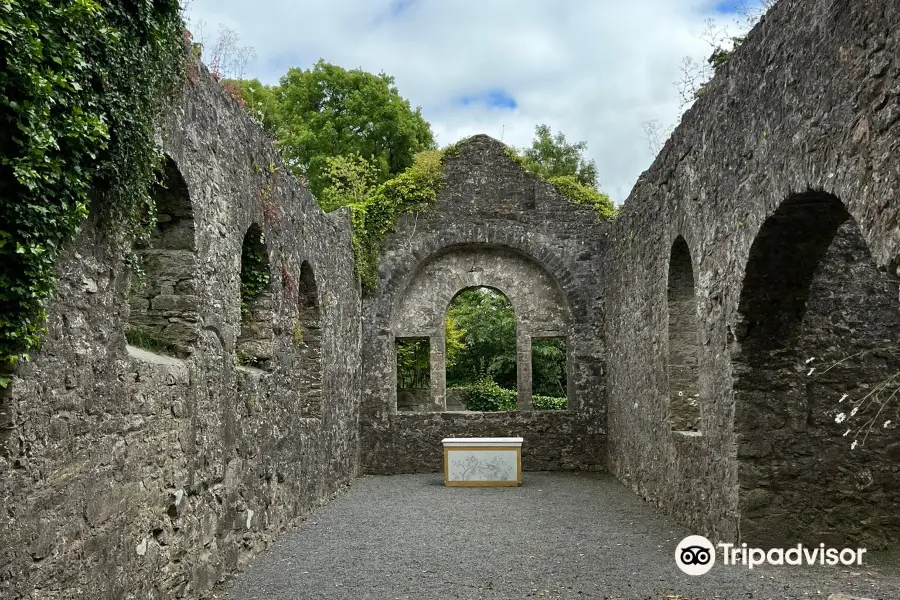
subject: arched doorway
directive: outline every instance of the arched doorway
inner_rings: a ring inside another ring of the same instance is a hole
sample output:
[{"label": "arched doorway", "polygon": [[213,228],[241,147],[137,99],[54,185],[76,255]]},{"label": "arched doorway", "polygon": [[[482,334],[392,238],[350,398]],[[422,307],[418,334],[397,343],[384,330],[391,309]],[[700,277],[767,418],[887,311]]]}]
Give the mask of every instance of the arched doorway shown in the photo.
[{"label": "arched doorway", "polygon": [[458,292],[448,305],[445,320],[445,355],[448,410],[503,411],[517,410],[517,373],[516,314],[507,296],[497,289],[488,287],[469,287]]},{"label": "arched doorway", "polygon": [[897,281],[876,269],[859,229],[839,199],[825,193],[808,193],[791,196],[764,223],[751,248],[740,297],[739,320],[733,333],[737,344],[733,358],[735,418],[740,488],[740,531],[747,544],[767,546],[802,543],[855,544],[871,548],[885,547],[900,536],[896,507],[900,499],[896,468],[900,442],[896,425],[899,411],[900,355],[897,350],[900,325]]}]

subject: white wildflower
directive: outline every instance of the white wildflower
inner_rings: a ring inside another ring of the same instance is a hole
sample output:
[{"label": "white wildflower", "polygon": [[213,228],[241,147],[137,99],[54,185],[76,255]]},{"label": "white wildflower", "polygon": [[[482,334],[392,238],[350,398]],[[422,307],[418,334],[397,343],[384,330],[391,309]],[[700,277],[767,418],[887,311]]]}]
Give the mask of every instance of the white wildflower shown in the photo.
[{"label": "white wildflower", "polygon": [[886,420],[883,426],[885,428],[886,428],[891,424],[891,420]]},{"label": "white wildflower", "polygon": [[815,367],[811,367],[809,371],[807,375],[807,376],[811,376],[814,371],[815,371]]},{"label": "white wildflower", "polygon": [[850,433],[851,429],[847,429],[843,435],[845,437]]},{"label": "white wildflower", "polygon": [[845,393],[839,400],[838,402],[840,403],[844,401],[848,396],[849,395]]},{"label": "white wildflower", "polygon": [[835,422],[839,424],[843,422],[846,418],[846,417],[845,413],[839,413],[835,418]]},{"label": "white wildflower", "polygon": [[851,450],[855,450],[858,445],[858,440],[854,440],[851,445]]},{"label": "white wildflower", "polygon": [[804,364],[808,364],[814,360],[815,360],[815,357],[811,357],[807,359]]},{"label": "white wildflower", "polygon": [[857,406],[856,406],[851,410],[850,415],[851,417],[855,415],[858,411],[859,407]]}]

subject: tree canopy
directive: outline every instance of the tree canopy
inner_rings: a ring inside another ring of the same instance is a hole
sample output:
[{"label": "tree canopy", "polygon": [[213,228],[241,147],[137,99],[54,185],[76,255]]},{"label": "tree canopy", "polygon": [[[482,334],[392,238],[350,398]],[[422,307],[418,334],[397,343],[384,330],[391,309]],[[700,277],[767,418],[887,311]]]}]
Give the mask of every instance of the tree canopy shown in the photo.
[{"label": "tree canopy", "polygon": [[[445,326],[447,387],[464,387],[469,390],[470,410],[515,410],[515,395],[503,394],[506,390],[515,390],[517,386],[516,343],[516,318],[511,304],[503,294],[491,288],[481,287],[464,290],[455,297],[448,308]],[[566,402],[558,400],[566,397],[566,348],[565,337],[537,338],[532,340],[532,392],[535,397],[545,397],[541,408],[563,408]]]},{"label": "tree canopy", "polygon": [[[263,86],[256,80],[240,83],[239,92],[248,109],[276,139],[288,164],[306,179],[314,195],[320,199],[335,179],[335,168],[344,173],[336,178],[346,181],[347,166],[358,167],[362,158],[371,168],[364,169],[366,188],[382,183],[411,166],[415,153],[436,148],[430,125],[422,116],[420,107],[412,108],[409,102],[400,95],[393,78],[383,73],[377,75],[358,69],[349,70],[320,60],[310,69],[290,68],[277,86]],[[335,209],[333,193],[325,203],[327,209]]]},{"label": "tree canopy", "polygon": [[568,176],[573,176],[579,184],[596,189],[598,173],[595,161],[584,158],[584,152],[587,146],[586,142],[569,143],[562,132],[558,132],[554,135],[549,125],[541,124],[535,127],[535,135],[530,148],[522,148],[521,153],[524,160],[523,165],[527,170],[549,180],[555,177]]},{"label": "tree canopy", "polygon": [[460,292],[452,301],[447,311],[446,338],[463,342],[447,346],[447,387],[471,385],[482,379],[489,378],[506,389],[516,389],[516,324],[514,311],[509,301],[503,294],[488,288],[472,288]]}]

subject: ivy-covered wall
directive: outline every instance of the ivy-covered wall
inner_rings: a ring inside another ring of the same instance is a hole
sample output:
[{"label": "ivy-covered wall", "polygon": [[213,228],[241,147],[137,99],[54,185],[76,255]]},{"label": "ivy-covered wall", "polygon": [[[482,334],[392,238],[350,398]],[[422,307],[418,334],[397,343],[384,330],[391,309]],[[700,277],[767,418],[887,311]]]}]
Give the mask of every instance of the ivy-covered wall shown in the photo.
[{"label": "ivy-covered wall", "polygon": [[108,0],[14,1],[0,3],[0,277],[0,388],[9,384],[8,373],[39,344],[47,314],[46,307],[54,291],[56,259],[89,216],[112,225],[105,233],[127,248],[135,237],[146,236],[152,226],[154,206],[149,195],[160,159],[155,139],[157,119],[177,95],[185,72],[188,43],[177,0],[130,3]]},{"label": "ivy-covered wall", "polygon": [[[305,188],[294,182],[263,132],[203,68],[194,63],[163,127],[164,151],[185,183],[193,229],[194,243],[177,245],[192,258],[164,253],[165,236],[153,236],[148,253],[173,258],[172,266],[149,265],[157,290],[148,301],[157,315],[183,321],[187,307],[196,313],[194,338],[178,337],[178,347],[149,344],[139,335],[127,339],[146,348],[125,345],[131,306],[144,306],[132,272],[125,264],[126,251],[102,220],[88,221],[74,242],[64,247],[54,272],[60,281],[49,307],[48,332],[29,362],[18,364],[0,404],[0,598],[32,598],[38,589],[44,597],[139,598],[201,598],[215,582],[260,552],[278,535],[352,479],[358,472],[358,430],[360,297],[353,258],[348,210],[325,215]],[[264,234],[270,355],[265,370],[240,364],[238,342],[242,329],[241,256],[244,237],[254,222]],[[195,275],[190,281],[169,275],[189,264]],[[162,231],[170,214],[162,211]]]}]

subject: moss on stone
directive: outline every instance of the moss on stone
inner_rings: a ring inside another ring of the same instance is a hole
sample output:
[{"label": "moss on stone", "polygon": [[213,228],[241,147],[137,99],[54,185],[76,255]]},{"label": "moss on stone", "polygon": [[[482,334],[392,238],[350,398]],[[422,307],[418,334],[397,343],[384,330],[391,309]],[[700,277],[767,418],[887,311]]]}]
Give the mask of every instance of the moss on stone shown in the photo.
[{"label": "moss on stone", "polygon": [[434,150],[421,152],[415,156],[413,165],[407,170],[377,187],[364,201],[350,205],[353,231],[353,248],[356,260],[356,269],[364,290],[371,291],[377,287],[377,265],[379,254],[387,234],[394,230],[398,219],[404,214],[422,210],[433,204],[444,182],[442,167],[443,152]]}]

